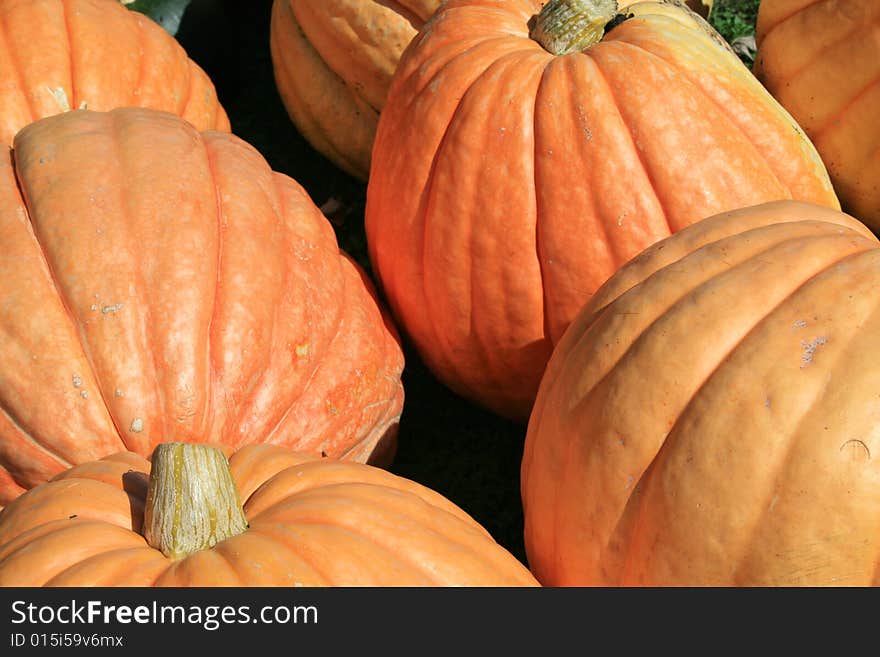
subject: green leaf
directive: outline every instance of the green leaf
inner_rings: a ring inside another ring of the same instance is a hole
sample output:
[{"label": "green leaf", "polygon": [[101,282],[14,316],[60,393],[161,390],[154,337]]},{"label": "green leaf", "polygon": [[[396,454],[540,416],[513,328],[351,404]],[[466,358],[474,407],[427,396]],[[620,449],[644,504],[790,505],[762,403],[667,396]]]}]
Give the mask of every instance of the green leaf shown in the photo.
[{"label": "green leaf", "polygon": [[184,13],[192,0],[121,0],[119,1],[129,9],[146,15],[162,26],[168,32],[173,36],[177,33]]},{"label": "green leaf", "polygon": [[758,9],[760,0],[715,0],[709,12],[708,21],[732,46],[741,59],[747,66],[752,67],[755,55],[754,38]]}]

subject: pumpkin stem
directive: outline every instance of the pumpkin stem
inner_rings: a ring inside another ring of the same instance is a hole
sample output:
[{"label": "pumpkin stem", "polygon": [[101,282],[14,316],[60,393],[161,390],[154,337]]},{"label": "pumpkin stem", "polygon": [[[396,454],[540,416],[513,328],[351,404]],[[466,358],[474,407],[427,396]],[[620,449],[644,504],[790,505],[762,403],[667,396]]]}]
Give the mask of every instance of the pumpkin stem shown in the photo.
[{"label": "pumpkin stem", "polygon": [[211,547],[217,543],[245,531],[248,525],[226,457],[221,450],[204,444],[184,443],[162,443],[154,449],[144,517],[143,534],[149,544],[170,558],[177,559]]},{"label": "pumpkin stem", "polygon": [[606,26],[618,12],[617,0],[550,0],[530,22],[530,37],[540,43],[546,50],[555,55],[564,55],[585,50],[602,40]]}]

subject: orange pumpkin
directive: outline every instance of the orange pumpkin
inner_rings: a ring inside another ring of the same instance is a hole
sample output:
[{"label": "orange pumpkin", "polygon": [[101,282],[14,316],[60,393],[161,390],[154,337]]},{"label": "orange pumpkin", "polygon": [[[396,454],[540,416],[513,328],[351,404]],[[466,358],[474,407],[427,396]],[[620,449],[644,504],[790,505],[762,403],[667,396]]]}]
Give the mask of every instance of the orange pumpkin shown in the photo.
[{"label": "orange pumpkin", "polygon": [[200,129],[230,130],[229,120],[218,100],[213,83],[201,68],[189,58],[179,43],[157,24],[142,14],[128,10],[117,0],[0,0],[0,142],[10,146],[17,131],[32,121],[71,109],[82,108],[103,111],[124,106],[148,107],[179,114]]},{"label": "orange pumpkin", "polygon": [[368,179],[372,144],[379,114],[384,105],[393,73],[403,51],[419,29],[440,4],[440,0],[403,0],[391,3],[378,0],[273,0],[270,27],[270,49],[278,92],[295,126],[314,148],[343,170],[362,181]]},{"label": "orange pumpkin", "polygon": [[[617,268],[648,245],[705,216],[767,200],[794,198],[839,207],[821,160],[798,127],[703,18],[675,3],[637,2],[613,18],[615,3],[602,0],[554,0],[546,4],[528,0],[450,0],[434,15],[403,56],[379,122],[366,198],[366,229],[371,263],[398,321],[434,374],[458,393],[506,416],[526,419],[550,352],[579,308]],[[582,38],[566,44],[573,32]]]},{"label": "orange pumpkin", "polygon": [[278,443],[342,458],[386,464],[393,456],[395,432],[403,401],[403,356],[395,330],[375,300],[373,287],[358,266],[340,251],[332,227],[299,184],[272,169],[255,149],[230,133],[197,131],[191,124],[167,112],[125,107],[109,112],[76,110],[31,123],[16,136],[13,153],[0,159],[0,450],[0,499],[3,503],[70,466],[125,449],[147,456],[161,440],[208,441],[238,446],[253,442]]},{"label": "orange pumpkin", "polygon": [[544,585],[774,586],[879,585],[880,463],[872,456],[880,450],[880,353],[877,338],[880,327],[880,244],[865,226],[843,213],[807,203],[781,201],[725,213],[699,222],[652,246],[615,274],[580,312],[561,340],[547,367],[528,427],[521,472],[526,551],[532,571]]},{"label": "orange pumpkin", "polygon": [[[251,445],[231,453],[227,471],[224,455],[199,454],[205,445],[160,445],[152,464],[129,451],[75,467],[20,496],[0,514],[0,586],[538,586],[530,572],[466,513],[439,494],[416,483],[373,466],[318,458],[277,446]],[[192,489],[204,494],[204,499],[186,497],[187,481],[199,481]],[[186,522],[174,523],[173,516],[186,517]],[[221,527],[208,526],[219,518]],[[229,528],[221,520],[231,516]]]},{"label": "orange pumpkin", "polygon": [[800,124],[812,140],[825,163],[844,209],[876,231],[880,229],[880,60],[880,4],[875,0],[761,0],[756,29],[757,53],[753,72]]}]

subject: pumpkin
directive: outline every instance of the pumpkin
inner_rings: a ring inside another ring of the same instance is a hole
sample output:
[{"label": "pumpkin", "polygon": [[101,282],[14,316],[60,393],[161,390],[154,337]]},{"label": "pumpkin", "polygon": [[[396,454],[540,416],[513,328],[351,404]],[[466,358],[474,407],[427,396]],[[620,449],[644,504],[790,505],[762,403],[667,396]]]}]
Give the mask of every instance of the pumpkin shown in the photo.
[{"label": "pumpkin", "polygon": [[[808,139],[711,27],[700,16],[673,2],[639,2],[615,14],[615,3],[598,0],[528,1],[450,0],[430,20],[403,55],[378,125],[366,198],[365,225],[371,266],[399,325],[436,377],[459,394],[506,417],[526,420],[550,352],[579,308],[617,268],[648,245],[703,217],[759,202],[792,198],[839,207],[822,163]],[[576,32],[582,39],[564,43]]]},{"label": "pumpkin", "polygon": [[759,7],[756,29],[757,54],[753,70],[758,78],[799,123],[815,145],[826,165],[844,210],[855,216],[875,231],[880,230],[880,125],[876,119],[880,114],[880,4],[875,0],[762,0]]},{"label": "pumpkin", "polygon": [[538,586],[530,572],[467,514],[443,496],[415,482],[373,466],[321,458],[273,445],[249,445],[235,451],[197,444],[163,443],[158,446],[150,463],[135,453],[124,452],[74,467],[19,497],[0,514],[0,586]]},{"label": "pumpkin", "polygon": [[650,247],[618,271],[580,311],[555,350],[544,375],[527,431],[521,471],[526,553],[533,572],[543,584],[562,586],[862,586],[879,584],[880,465],[874,456],[880,448],[880,354],[876,337],[880,328],[880,243],[863,224],[841,212],[806,202],[777,201],[724,213],[697,223]]},{"label": "pumpkin", "polygon": [[440,4],[442,0],[403,0],[391,3],[379,0],[273,0],[270,24],[270,52],[277,89],[289,116],[301,135],[320,153],[338,167],[359,180],[366,181],[369,174],[371,150],[379,114],[384,106],[393,73],[404,49]]},{"label": "pumpkin", "polygon": [[76,108],[104,111],[123,106],[149,107],[178,114],[200,129],[230,130],[229,120],[218,100],[213,83],[205,72],[189,58],[179,43],[157,24],[142,14],[128,10],[117,0],[0,0],[0,141],[9,147],[17,131],[32,121]]},{"label": "pumpkin", "polygon": [[297,181],[272,170],[255,148],[227,132],[198,132],[191,124],[170,113],[140,108],[122,108],[106,112],[77,110],[35,121],[16,135],[13,152],[0,160],[0,370],[0,499],[5,504],[25,490],[74,465],[126,449],[146,456],[164,438],[234,445],[270,442],[342,458],[387,465],[393,456],[397,423],[401,412],[403,356],[397,334],[364,272],[338,246],[333,228]]}]

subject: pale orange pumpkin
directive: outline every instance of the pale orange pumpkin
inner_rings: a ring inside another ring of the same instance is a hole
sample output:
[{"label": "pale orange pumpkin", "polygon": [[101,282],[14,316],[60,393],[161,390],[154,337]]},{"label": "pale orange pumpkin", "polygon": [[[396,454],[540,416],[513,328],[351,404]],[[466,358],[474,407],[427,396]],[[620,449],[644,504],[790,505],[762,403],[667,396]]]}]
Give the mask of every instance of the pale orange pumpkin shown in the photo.
[{"label": "pale orange pumpkin", "polygon": [[198,132],[190,123],[170,113],[140,108],[122,108],[107,112],[75,110],[33,122],[16,135],[13,150],[0,163],[0,505],[70,466],[125,449],[146,455],[162,440],[213,442],[238,446],[253,442],[277,443],[347,459],[389,464],[403,401],[403,355],[395,329],[376,300],[372,284],[361,269],[339,248],[333,228],[297,181],[274,171],[253,147],[227,132]]},{"label": "pale orange pumpkin", "polygon": [[521,475],[526,551],[531,569],[543,584],[563,586],[713,586],[880,585],[880,463],[875,456],[880,450],[880,348],[880,244],[867,228],[849,215],[813,204],[780,201],[724,213],[695,224],[652,246],[618,271],[580,312],[555,350],[542,381],[527,431]]},{"label": "pale orange pumpkin", "polygon": [[[161,445],[152,464],[128,451],[75,467],[19,497],[0,514],[0,586],[538,586],[530,572],[467,514],[443,496],[415,482],[368,465],[325,459],[276,446],[252,445],[230,453],[228,471],[222,452],[217,458],[206,445]],[[197,481],[203,498],[187,498],[185,484]]]},{"label": "pale orange pumpkin", "polygon": [[852,214],[876,231],[880,229],[880,76],[880,3],[875,0],[761,0],[756,27],[757,53],[754,66],[756,76],[799,123],[815,145],[826,165],[844,210]]},{"label": "pale orange pumpkin", "polygon": [[769,200],[793,198],[839,208],[823,163],[803,133],[706,21],[676,2],[636,2],[615,13],[616,3],[603,0],[450,0],[432,17],[404,54],[379,121],[368,185],[365,222],[371,263],[399,323],[435,375],[458,393],[505,416],[527,419],[547,358],[576,312],[615,269],[648,245],[708,215]]},{"label": "pale orange pumpkin", "polygon": [[392,77],[403,51],[424,23],[441,4],[440,0],[402,0],[390,3],[383,0],[274,0],[270,25],[270,48],[276,84],[281,99],[297,129],[315,149],[343,170],[364,182],[368,178],[372,146],[379,114],[384,106]]},{"label": "pale orange pumpkin", "polygon": [[230,122],[218,100],[214,86],[207,74],[190,58],[180,44],[156,23],[144,15],[127,9],[117,0],[0,0],[0,142],[10,146],[17,131],[34,120],[71,109],[82,108],[103,111],[125,106],[148,107],[180,115],[201,130],[230,130]]}]

